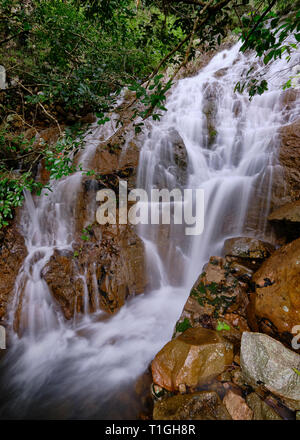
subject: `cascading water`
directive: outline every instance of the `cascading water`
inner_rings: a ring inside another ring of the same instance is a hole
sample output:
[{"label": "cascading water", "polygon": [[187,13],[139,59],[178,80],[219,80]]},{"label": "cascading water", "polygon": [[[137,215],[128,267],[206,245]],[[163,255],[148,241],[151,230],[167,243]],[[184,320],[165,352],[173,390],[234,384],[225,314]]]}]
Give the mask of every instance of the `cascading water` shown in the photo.
[{"label": "cascading water", "polygon": [[[10,316],[10,347],[3,362],[1,416],[17,418],[31,417],[52,418],[131,418],[137,416],[138,406],[127,404],[127,412],[122,412],[115,390],[121,389],[126,394],[132,382],[144,371],[155,354],[169,339],[193,283],[201,271],[203,265],[211,255],[221,255],[224,238],[241,234],[267,237],[266,219],[271,203],[273,174],[281,172],[276,158],[278,146],[278,131],[281,126],[292,121],[296,117],[300,102],[288,115],[283,112],[280,99],[282,78],[289,73],[283,71],[279,79],[274,75],[285,67],[285,60],[280,60],[273,64],[267,73],[271,90],[249,102],[248,97],[234,94],[234,85],[249,68],[249,57],[239,54],[239,44],[217,54],[197,76],[178,81],[167,101],[168,111],[159,122],[149,122],[143,136],[143,145],[140,155],[137,186],[150,191],[153,187],[173,189],[177,186],[189,188],[203,188],[205,193],[205,227],[202,236],[185,236],[183,227],[143,225],[138,230],[145,243],[150,284],[147,292],[127,302],[118,313],[107,320],[101,320],[101,311],[66,322],[51,296],[46,283],[41,276],[41,271],[56,249],[72,249],[74,226],[72,221],[77,191],[82,180],[79,173],[56,183],[52,194],[34,200],[27,194],[21,225],[29,253],[17,278]],[[87,163],[94,152],[100,136],[109,137],[111,130],[104,133],[95,128],[87,140],[81,162]],[[188,165],[183,177],[176,174],[179,169],[174,160],[174,136],[184,147]],[[17,335],[13,330],[17,308],[20,309]]]}]

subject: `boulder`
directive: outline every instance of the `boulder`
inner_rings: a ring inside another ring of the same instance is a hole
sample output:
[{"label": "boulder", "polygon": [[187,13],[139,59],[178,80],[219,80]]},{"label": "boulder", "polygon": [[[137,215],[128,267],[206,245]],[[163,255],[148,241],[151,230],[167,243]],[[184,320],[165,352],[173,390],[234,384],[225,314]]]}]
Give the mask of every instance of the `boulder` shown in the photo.
[{"label": "boulder", "polygon": [[300,200],[283,205],[274,211],[269,215],[268,219],[274,226],[278,236],[281,237],[285,237],[285,240],[288,242],[292,241],[300,237]]},{"label": "boulder", "polygon": [[292,330],[294,326],[299,325],[300,321],[300,243],[300,238],[280,248],[267,259],[253,277],[253,281],[256,286],[256,292],[253,297],[254,309],[255,315],[261,323],[266,320],[270,322],[275,331],[279,333],[285,338],[292,338]]},{"label": "boulder", "polygon": [[155,403],[153,414],[153,419],[156,420],[230,420],[231,418],[228,412],[215,391],[203,391],[203,392],[181,395],[176,395],[172,397],[164,399]]},{"label": "boulder", "polygon": [[250,409],[246,402],[240,395],[231,390],[228,390],[223,400],[223,403],[233,420],[252,420],[253,416],[253,412],[251,408]]},{"label": "boulder", "polygon": [[262,260],[270,256],[274,252],[275,248],[272,244],[254,238],[246,237],[235,237],[226,240],[224,244],[224,252],[226,256],[230,256],[249,259],[257,259]]},{"label": "boulder", "polygon": [[300,366],[300,355],[288,349],[281,343],[266,335],[259,333],[244,332],[242,337],[241,346],[241,364],[242,372],[246,382],[250,385],[254,387],[262,385],[274,394],[278,396],[290,407],[296,409],[300,409],[300,376],[295,369],[299,370]]},{"label": "boulder", "polygon": [[223,372],[233,361],[233,346],[222,337],[218,332],[199,327],[188,329],[179,336],[166,344],[156,356],[151,365],[153,379],[154,383],[170,391],[178,390],[180,385],[184,385],[190,387],[195,387],[200,383]]}]

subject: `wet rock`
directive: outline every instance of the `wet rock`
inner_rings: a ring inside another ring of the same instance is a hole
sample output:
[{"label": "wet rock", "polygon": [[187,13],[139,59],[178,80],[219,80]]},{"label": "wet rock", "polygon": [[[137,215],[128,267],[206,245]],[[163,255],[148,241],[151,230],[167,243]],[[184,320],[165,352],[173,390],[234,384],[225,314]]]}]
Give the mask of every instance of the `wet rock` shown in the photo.
[{"label": "wet rock", "polygon": [[298,120],[289,125],[282,127],[281,132],[281,143],[279,157],[280,161],[283,166],[284,170],[285,180],[287,185],[287,189],[293,200],[300,198],[300,157],[299,153],[300,137],[300,118]]},{"label": "wet rock", "polygon": [[176,178],[179,184],[184,185],[186,184],[188,175],[187,176],[188,164],[188,156],[186,148],[184,142],[179,134],[176,130],[172,130],[170,134],[170,140],[172,144],[173,154],[173,159],[176,167],[170,167],[170,172],[172,172]]},{"label": "wet rock", "polygon": [[125,302],[127,298],[144,292],[146,282],[144,252],[144,244],[131,227],[127,226],[117,226],[114,230],[113,225],[102,228],[98,224],[89,229],[88,241],[74,244],[74,252],[63,253],[57,249],[43,270],[42,276],[46,281],[52,294],[61,306],[66,319],[71,319],[75,312],[80,313],[84,311],[88,313],[100,308],[110,313],[116,312]]},{"label": "wet rock", "polygon": [[223,68],[221,69],[220,69],[214,73],[214,76],[217,78],[219,78],[223,76],[228,72],[228,68]]},{"label": "wet rock", "polygon": [[260,384],[273,393],[281,398],[291,407],[295,409],[300,409],[300,377],[294,369],[300,369],[300,355],[288,349],[282,344],[269,336],[259,333],[244,332],[242,337],[241,348],[241,366],[243,375],[247,383],[256,387]]},{"label": "wet rock", "polygon": [[246,310],[248,306],[247,284],[237,278],[235,269],[226,259],[219,257],[211,257],[209,263],[205,265],[202,272],[193,287],[176,326],[176,335],[179,333],[184,321],[189,322],[191,327],[201,327],[211,329],[216,329],[220,321],[227,323],[230,327],[230,331],[223,332],[223,336],[232,337],[238,342],[240,338],[240,332],[248,329],[246,318]]},{"label": "wet rock", "polygon": [[224,252],[226,256],[230,256],[249,259],[258,259],[262,260],[270,256],[275,249],[275,247],[269,243],[254,238],[246,237],[235,237],[226,240],[224,244]]},{"label": "wet rock", "polygon": [[285,237],[285,240],[288,242],[292,241],[300,237],[300,200],[283,205],[274,211],[269,215],[268,219],[274,226],[279,237]]},{"label": "wet rock", "polygon": [[246,402],[242,397],[231,390],[228,390],[223,400],[223,404],[227,407],[226,408],[233,420],[252,420],[253,416],[253,412],[251,408],[250,409]]},{"label": "wet rock", "polygon": [[266,403],[254,392],[246,396],[246,401],[249,407],[252,409],[253,413],[253,420],[282,420],[282,417],[272,408]]},{"label": "wet rock", "polygon": [[[172,126],[169,130],[163,133],[158,141],[159,143],[158,150],[160,155],[160,159],[155,168],[154,173],[154,186],[159,189],[166,188],[172,189],[179,186],[183,186],[187,183],[188,173],[188,154],[183,140],[177,130]],[[170,177],[172,181],[170,185]],[[165,173],[167,169],[168,173]]]},{"label": "wet rock", "polygon": [[217,82],[210,84],[211,83],[204,84],[204,93],[203,106],[202,110],[205,117],[205,122],[203,127],[203,131],[207,133],[204,139],[205,141],[205,147],[210,148],[213,144],[217,135],[216,119],[217,109],[217,96],[219,92],[218,87],[219,89],[219,84]]},{"label": "wet rock", "polygon": [[198,327],[189,329],[179,336],[166,344],[156,356],[151,365],[154,384],[155,383],[168,390],[178,390],[180,385],[183,384],[189,387],[194,387],[205,380],[221,373],[232,363],[233,357],[233,345],[226,341],[218,332]]},{"label": "wet rock", "polygon": [[13,293],[16,277],[27,254],[27,250],[25,244],[24,239],[17,227],[15,221],[13,224],[0,231],[0,274],[1,272],[0,281],[0,321],[4,319],[6,314],[7,304]]},{"label": "wet rock", "polygon": [[260,327],[265,320],[271,322],[270,327],[274,327],[276,331],[280,333],[282,337],[291,338],[293,327],[300,324],[300,273],[299,269],[300,261],[300,238],[279,249],[268,259],[267,259],[253,277],[253,281],[256,285],[256,292],[253,298],[255,314],[260,321]]},{"label": "wet rock", "polygon": [[210,391],[202,391],[204,392],[182,395],[178,395],[156,402],[154,407],[153,416],[153,420],[231,420],[230,416],[226,409],[222,403],[216,392]]}]

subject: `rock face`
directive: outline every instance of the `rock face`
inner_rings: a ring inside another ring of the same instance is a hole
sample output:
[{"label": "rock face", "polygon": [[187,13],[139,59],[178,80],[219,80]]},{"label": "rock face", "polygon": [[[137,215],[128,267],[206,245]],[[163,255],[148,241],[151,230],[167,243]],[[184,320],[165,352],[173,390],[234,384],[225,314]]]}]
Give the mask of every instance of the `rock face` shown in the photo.
[{"label": "rock face", "polygon": [[27,254],[27,252],[23,237],[16,227],[15,222],[11,226],[0,231],[0,308],[0,321],[4,319],[8,302],[12,294],[16,278],[20,268]]},{"label": "rock face", "polygon": [[274,253],[275,247],[269,243],[254,238],[246,237],[235,237],[226,240],[224,244],[224,251],[226,256],[230,256],[234,257],[254,259],[260,259],[262,260],[270,256],[273,251]]},{"label": "rock face", "polygon": [[223,400],[223,404],[227,407],[226,408],[233,420],[252,420],[253,416],[253,411],[249,407],[244,399],[240,396],[231,390],[228,390]]},{"label": "rock face", "polygon": [[244,378],[248,384],[255,386],[262,383],[268,390],[282,398],[287,404],[296,409],[300,409],[300,376],[295,372],[295,368],[299,370],[300,366],[300,355],[284,347],[281,343],[266,335],[259,333],[244,332],[242,337],[241,348],[241,366]]},{"label": "rock face", "polygon": [[287,188],[289,193],[294,200],[300,198],[300,153],[299,155],[300,147],[300,118],[298,120],[289,125],[282,127],[281,132],[281,139],[280,156],[279,154],[280,161],[284,168],[285,179],[287,184]]},{"label": "rock face", "polygon": [[260,321],[267,320],[271,322],[277,332],[288,335],[292,333],[292,328],[300,323],[300,239],[299,239],[279,249],[268,259],[264,262],[259,270],[253,275],[253,280],[256,285],[256,293],[253,298],[255,314]]},{"label": "rock face", "polygon": [[216,392],[210,391],[201,392],[185,395],[178,395],[156,402],[154,407],[153,418],[155,420],[230,420],[231,418],[225,407],[222,403]]},{"label": "rock face", "polygon": [[300,237],[300,200],[286,204],[272,212],[269,216],[268,219],[274,226],[279,237],[285,237],[285,240],[288,242],[292,241]]},{"label": "rock face", "polygon": [[178,390],[180,385],[191,387],[197,386],[200,382],[217,375],[223,372],[227,366],[231,364],[233,359],[233,349],[232,344],[224,340],[218,332],[202,328],[192,328],[187,330],[181,335],[166,344],[156,356],[152,363],[152,374],[154,383],[170,391]]}]

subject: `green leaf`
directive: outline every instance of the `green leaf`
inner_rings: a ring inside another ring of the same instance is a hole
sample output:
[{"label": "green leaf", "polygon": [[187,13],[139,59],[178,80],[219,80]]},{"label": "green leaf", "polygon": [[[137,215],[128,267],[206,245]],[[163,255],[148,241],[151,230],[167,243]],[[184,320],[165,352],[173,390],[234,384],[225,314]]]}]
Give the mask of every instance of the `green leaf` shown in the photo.
[{"label": "green leaf", "polygon": [[189,318],[184,318],[184,319],[181,323],[177,323],[176,326],[176,331],[179,332],[183,332],[187,330],[187,329],[192,327],[188,319]]},{"label": "green leaf", "polygon": [[296,374],[300,376],[300,372],[297,368],[293,368],[293,370]]},{"label": "green leaf", "polygon": [[226,323],[222,321],[218,321],[218,323],[216,329],[218,331],[220,331],[225,330],[230,331],[231,327]]}]

